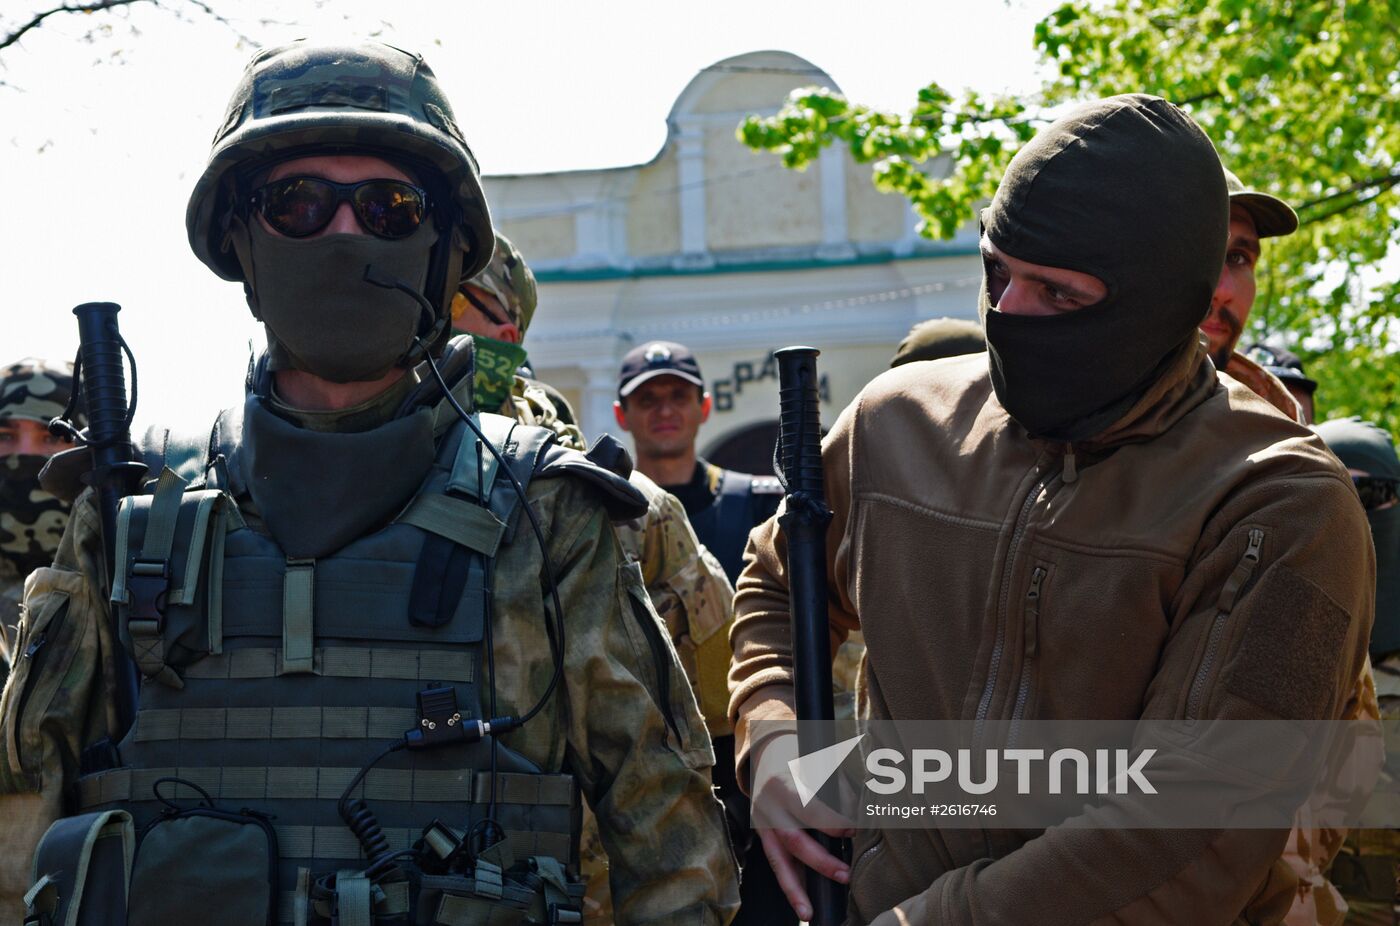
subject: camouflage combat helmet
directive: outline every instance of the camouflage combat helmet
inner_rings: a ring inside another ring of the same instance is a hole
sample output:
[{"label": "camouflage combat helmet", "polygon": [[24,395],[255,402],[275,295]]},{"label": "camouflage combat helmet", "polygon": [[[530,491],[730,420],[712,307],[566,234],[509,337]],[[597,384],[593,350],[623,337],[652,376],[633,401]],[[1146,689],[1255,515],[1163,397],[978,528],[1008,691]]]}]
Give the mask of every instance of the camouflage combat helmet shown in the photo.
[{"label": "camouflage combat helmet", "polygon": [[426,167],[434,176],[420,178],[436,201],[435,214],[450,217],[455,234],[441,234],[425,294],[445,318],[458,278],[480,272],[491,258],[493,239],[489,210],[479,182],[479,168],[454,119],[450,106],[429,66],[421,57],[387,45],[327,46],[300,41],[261,51],[249,63],[231,99],[221,127],[216,134],[207,166],[192,192],[186,215],[187,234],[196,256],[224,280],[247,282],[228,239],[230,219],[241,205],[253,173],[285,158],[337,150],[376,155],[414,167]]},{"label": "camouflage combat helmet", "polygon": [[[63,412],[70,398],[73,387],[73,368],[70,362],[56,363],[30,356],[0,369],[0,419],[17,418],[33,420],[46,424]],[[81,415],[76,415],[78,425],[82,427]]]},{"label": "camouflage combat helmet", "polygon": [[[494,253],[487,267],[477,274],[462,274],[462,285],[470,283],[491,293],[498,300],[520,332],[523,339],[538,304],[537,286],[534,274],[518,250],[506,236],[496,231]],[[465,307],[467,299],[459,294],[453,297],[453,315],[454,319]]]}]

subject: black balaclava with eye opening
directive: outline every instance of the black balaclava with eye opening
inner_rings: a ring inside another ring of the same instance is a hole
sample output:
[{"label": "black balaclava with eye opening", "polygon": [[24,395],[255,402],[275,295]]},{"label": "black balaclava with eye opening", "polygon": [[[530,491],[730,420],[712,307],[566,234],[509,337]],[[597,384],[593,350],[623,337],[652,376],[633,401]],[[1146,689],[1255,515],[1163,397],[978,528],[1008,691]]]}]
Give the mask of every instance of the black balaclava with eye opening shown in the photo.
[{"label": "black balaclava with eye opening", "polygon": [[1082,105],[1038,134],[1011,162],[992,203],[982,214],[984,234],[1004,253],[1029,263],[1089,273],[1107,284],[1107,298],[1092,306],[1053,316],[1006,316],[991,305],[985,273],[979,308],[986,331],[992,382],[1001,405],[1034,437],[1074,443],[1096,436],[1126,413],[1183,350],[1193,349],[1222,267],[1228,230],[1228,193],[1220,161],[1208,137],[1183,111],[1163,99],[1134,93]]}]

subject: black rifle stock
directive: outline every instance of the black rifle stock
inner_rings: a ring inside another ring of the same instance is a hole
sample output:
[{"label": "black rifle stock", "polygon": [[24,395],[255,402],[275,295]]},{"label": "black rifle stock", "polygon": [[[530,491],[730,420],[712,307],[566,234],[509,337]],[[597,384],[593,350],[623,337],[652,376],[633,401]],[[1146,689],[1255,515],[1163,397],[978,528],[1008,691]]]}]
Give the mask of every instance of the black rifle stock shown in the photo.
[{"label": "black rifle stock", "polygon": [[[109,593],[114,580],[116,524],[121,499],[132,492],[145,467],[131,459],[130,424],[135,402],[128,403],[122,352],[128,349],[120,334],[116,315],[121,308],[115,303],[86,303],[73,308],[79,326],[80,348],[75,373],[75,392],[81,390],[88,418],[88,429],[82,437],[92,454],[92,469],[87,481],[97,492]],[[139,681],[136,666],[123,647],[115,609],[109,608],[110,631],[115,646],[114,661],[117,728],[113,739],[105,739],[87,749],[82,764],[96,768],[112,767],[119,763],[115,745],[133,725],[135,715]],[[132,375],[135,392],[135,368],[133,362]]]},{"label": "black rifle stock", "polygon": [[[800,754],[805,755],[829,745],[834,717],[832,670],[827,601],[826,536],[832,513],[825,500],[821,454],[817,364],[818,349],[807,347],[788,347],[775,352],[779,370],[780,422],[779,464],[786,490],[785,512],[779,519],[786,536],[790,608],[794,654],[794,682]],[[812,926],[837,926],[845,921],[846,908],[844,887],[809,869],[806,886],[813,906]],[[842,840],[815,831],[810,834],[832,855],[843,857]]]}]

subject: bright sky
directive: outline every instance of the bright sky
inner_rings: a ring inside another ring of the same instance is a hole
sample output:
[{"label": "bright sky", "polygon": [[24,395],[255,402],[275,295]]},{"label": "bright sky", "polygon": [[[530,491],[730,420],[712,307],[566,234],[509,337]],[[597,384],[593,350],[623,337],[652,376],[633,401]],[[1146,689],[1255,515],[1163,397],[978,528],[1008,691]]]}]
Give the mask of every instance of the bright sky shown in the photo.
[{"label": "bright sky", "polygon": [[[826,70],[852,99],[892,109],[909,109],[917,88],[934,79],[951,88],[1027,91],[1040,85],[1031,39],[1034,22],[1058,4],[1052,0],[888,0],[857,15],[849,1],[712,0],[686,5],[656,0],[523,0],[485,4],[472,0],[283,2],[208,0],[232,19],[226,26],[189,7],[185,22],[169,11],[187,8],[183,0],[165,0],[165,9],[138,3],[121,16],[56,16],[0,55],[0,170],[11,200],[0,216],[0,364],[28,354],[72,357],[78,336],[70,308],[83,301],[118,301],[123,332],[138,358],[141,388],[138,423],[182,421],[202,431],[215,410],[239,398],[249,339],[262,340],[236,285],[218,280],[191,255],[183,229],[186,201],[232,89],[253,49],[239,33],[267,46],[295,37],[373,36],[425,54],[454,104],[457,118],[485,173],[518,173],[625,165],[649,160],[665,141],[665,117],[678,94],[700,69],[729,56],[761,49],[790,50]],[[11,28],[23,14],[9,12],[0,30]]]}]

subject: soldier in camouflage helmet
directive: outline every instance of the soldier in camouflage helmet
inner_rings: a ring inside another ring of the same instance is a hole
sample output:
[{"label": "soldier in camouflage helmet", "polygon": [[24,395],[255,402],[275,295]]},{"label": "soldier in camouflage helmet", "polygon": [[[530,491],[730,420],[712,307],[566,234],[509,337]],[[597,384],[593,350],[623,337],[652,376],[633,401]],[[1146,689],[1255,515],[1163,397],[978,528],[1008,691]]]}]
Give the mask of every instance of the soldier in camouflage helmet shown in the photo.
[{"label": "soldier in camouflage helmet", "polygon": [[[642,516],[616,523],[618,537],[629,559],[639,564],[645,586],[655,608],[665,622],[717,750],[733,738],[727,715],[728,630],[732,619],[733,590],[718,561],[699,543],[679,501],[634,469],[628,479],[647,498],[647,510]],[[547,385],[517,372],[526,359],[521,343],[539,302],[535,277],[514,244],[498,231],[494,256],[485,271],[463,282],[453,303],[453,327],[471,334],[477,354],[476,398],[485,407],[498,407],[523,422],[552,429],[564,445],[586,451],[586,442],[564,397]],[[611,920],[607,857],[599,838],[596,823],[591,817],[585,821],[581,860],[588,879],[588,922],[605,923]]]},{"label": "soldier in camouflage helmet", "polygon": [[[461,275],[485,268],[495,240],[473,160],[431,71],[420,57],[383,45],[331,47],[300,42],[259,52],[247,68],[190,202],[186,223],[194,253],[222,278],[239,281],[270,345],[249,376],[244,404],[221,412],[187,481],[163,450],[147,455],[153,478],[124,502],[110,571],[91,492],[79,498],[53,565],[30,578],[19,634],[38,654],[19,663],[0,708],[0,901],[15,922],[21,895],[34,922],[112,921],[107,899],[126,889],[129,926],[200,920],[201,924],[570,923],[582,915],[578,857],[580,796],[597,812],[620,923],[726,924],[738,903],[735,869],[708,773],[714,753],[680,663],[609,522],[640,515],[646,502],[623,478],[557,443],[554,433],[493,414],[473,415],[468,339],[450,340],[449,309]],[[134,726],[120,730],[109,702],[113,659],[132,659],[141,675]],[[94,844],[110,832],[129,841],[107,866]],[[109,599],[122,636],[114,640],[104,610]]]},{"label": "soldier in camouflage helmet", "polygon": [[8,674],[24,579],[30,572],[51,562],[68,519],[69,505],[39,487],[38,473],[51,455],[72,445],[68,439],[49,433],[48,422],[62,413],[72,392],[72,365],[27,357],[0,369],[0,673]]}]

